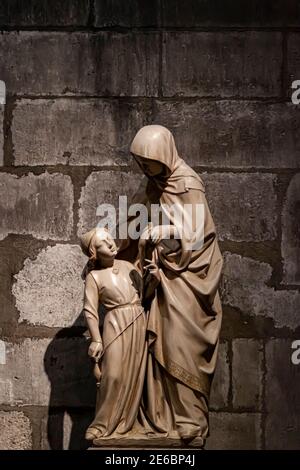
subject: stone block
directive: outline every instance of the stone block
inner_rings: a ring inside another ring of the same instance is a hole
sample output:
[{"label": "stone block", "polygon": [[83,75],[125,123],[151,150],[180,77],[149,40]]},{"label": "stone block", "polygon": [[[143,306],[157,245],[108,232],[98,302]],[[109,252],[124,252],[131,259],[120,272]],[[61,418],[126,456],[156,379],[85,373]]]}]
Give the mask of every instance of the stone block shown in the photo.
[{"label": "stone block", "polygon": [[253,339],[246,339],[235,339],[232,346],[233,350],[232,375],[233,391],[233,406],[236,408],[252,408],[258,411],[261,409],[262,403],[263,359],[263,346],[260,341]]},{"label": "stone block", "polygon": [[12,388],[12,384],[10,380],[0,379],[0,404],[5,403],[11,403],[13,399]]},{"label": "stone block", "polygon": [[267,410],[266,425],[266,449],[275,450],[300,450],[300,396],[299,392],[300,386],[300,365],[294,365],[291,361],[291,357],[293,350],[291,347],[293,340],[285,339],[270,339],[266,346],[266,406]]},{"label": "stone block", "polygon": [[24,1],[16,0],[2,0],[0,4],[0,25],[13,27],[15,26],[24,27],[35,26],[33,27],[50,26],[86,26],[89,14],[89,1],[85,0],[64,0],[63,2],[59,0],[28,0]]},{"label": "stone block", "polygon": [[[15,305],[15,299],[12,292],[12,287],[14,279],[14,275],[18,272],[22,270],[24,261],[26,258],[30,258],[34,259],[38,254],[40,250],[44,247],[45,242],[42,240],[38,240],[30,236],[25,237],[17,235],[10,235],[0,243],[0,257],[1,261],[0,266],[0,277],[1,281],[0,298],[0,305],[2,305],[0,317],[0,337],[9,337],[14,335],[17,327],[17,322],[19,314]],[[0,354],[5,358],[5,344],[0,342]]]},{"label": "stone block", "polygon": [[32,433],[30,421],[26,415],[22,412],[16,411],[0,411],[0,427],[1,431],[0,436],[0,450],[28,450],[32,448]]},{"label": "stone block", "polygon": [[236,254],[224,253],[225,260],[221,287],[223,304],[233,307],[250,316],[259,316],[273,319],[275,328],[288,328],[295,331],[300,325],[300,319],[298,313],[300,309],[300,295],[298,291],[294,290],[278,290],[268,285],[272,274],[272,269],[269,264],[257,261],[251,258],[241,256]]},{"label": "stone block", "polygon": [[215,409],[220,409],[224,408],[228,406],[228,400],[230,381],[230,373],[228,351],[228,343],[221,343],[219,347],[217,365],[213,381],[210,399],[210,408]]},{"label": "stone block", "polygon": [[190,28],[194,27],[225,26],[255,27],[278,26],[298,26],[300,18],[300,7],[298,0],[290,0],[287,2],[284,0],[253,0],[246,2],[241,2],[234,0],[188,0],[184,1],[178,0],[162,0],[162,21],[164,26],[171,27],[185,27]]},{"label": "stone block", "polygon": [[275,190],[276,176],[271,174],[245,173],[240,173],[236,174],[232,173],[202,173],[201,176],[206,188],[206,194],[220,240],[228,239],[234,241],[264,241],[276,239],[277,233],[276,227],[278,210],[277,198]]},{"label": "stone block", "polygon": [[13,286],[13,291],[16,301],[16,306],[20,314],[18,322],[25,322],[32,325],[37,325],[51,327],[70,327],[74,324],[79,325],[84,324],[80,315],[83,305],[83,297],[84,283],[80,276],[87,261],[87,257],[83,255],[79,246],[73,245],[55,245],[40,252],[35,260],[27,258],[21,271],[15,275],[15,282]]},{"label": "stone block", "polygon": [[158,25],[159,7],[159,0],[155,0],[151,2],[144,0],[118,1],[120,0],[95,0],[95,27],[113,27],[117,26],[122,27],[154,27]]},{"label": "stone block", "polygon": [[[287,41],[287,76],[287,95],[291,97],[291,96],[294,91],[292,88],[292,82],[300,79],[300,59],[299,55],[300,43],[300,33],[289,33]],[[299,105],[297,105],[299,111]]]},{"label": "stone block", "polygon": [[4,163],[4,131],[3,127],[4,115],[4,105],[0,103],[0,165],[1,167]]},{"label": "stone block", "polygon": [[[131,198],[137,189],[141,180],[141,175],[139,174],[111,171],[100,171],[91,173],[87,179],[85,185],[82,189],[79,204],[79,216],[78,233],[79,235],[89,230],[93,227],[97,226],[101,219],[97,214],[98,207],[102,204],[112,204],[117,211],[119,204],[119,196],[128,196],[128,206],[129,206]],[[118,220],[118,213],[116,213],[116,220]]]},{"label": "stone block", "polygon": [[210,436],[207,442],[206,449],[211,450],[254,450],[261,449],[261,416],[257,413],[223,413],[219,412],[210,414]]},{"label": "stone block", "polygon": [[[19,100],[13,112],[12,137],[14,148],[14,165],[55,165],[59,164],[74,165],[92,165],[96,166],[109,165],[122,166],[128,164],[131,159],[129,151],[130,143],[138,129],[146,123],[148,111],[142,103],[133,103],[113,100],[77,99],[62,99],[55,100]],[[35,138],[31,139],[34,132]]]},{"label": "stone block", "polygon": [[21,177],[6,173],[0,173],[0,239],[4,239],[9,233],[31,235],[39,239],[68,240],[72,232],[73,216],[73,188],[70,176],[55,173],[51,174],[46,172],[40,175],[29,174]]},{"label": "stone block", "polygon": [[173,132],[180,155],[192,166],[205,166],[211,168],[277,168],[299,168],[300,162],[300,135],[298,131],[300,124],[300,112],[292,103],[282,103],[274,104],[234,101],[208,101],[200,100],[193,102],[183,102],[157,101],[154,109],[153,122],[166,126]]},{"label": "stone block", "polygon": [[290,182],[285,199],[282,215],[282,231],[281,250],[283,261],[283,284],[300,285],[300,173],[293,176]]},{"label": "stone block", "polygon": [[235,32],[231,33],[215,32],[171,32],[164,34],[163,41],[162,84],[163,96],[207,96],[230,97],[234,96],[243,97],[258,97],[281,96],[281,91],[282,37],[280,33],[260,32]]},{"label": "stone block", "polygon": [[69,330],[65,329],[53,339],[31,339],[27,338],[17,343],[6,343],[7,352],[5,365],[0,365],[0,380],[5,381],[10,386],[11,393],[3,403],[4,405],[19,406],[27,405],[57,407],[93,407],[95,403],[95,397],[96,389],[95,380],[92,375],[92,364],[87,354],[89,342],[83,337],[62,337],[67,334]]},{"label": "stone block", "polygon": [[0,63],[0,78],[6,82],[8,94],[44,96],[51,95],[66,95],[131,96],[157,96],[158,88],[158,56],[159,46],[157,33],[117,33],[108,31],[96,33],[75,32],[71,33],[61,32],[38,32],[24,31],[19,33],[13,32],[6,32],[0,35],[0,57],[6,57]]}]

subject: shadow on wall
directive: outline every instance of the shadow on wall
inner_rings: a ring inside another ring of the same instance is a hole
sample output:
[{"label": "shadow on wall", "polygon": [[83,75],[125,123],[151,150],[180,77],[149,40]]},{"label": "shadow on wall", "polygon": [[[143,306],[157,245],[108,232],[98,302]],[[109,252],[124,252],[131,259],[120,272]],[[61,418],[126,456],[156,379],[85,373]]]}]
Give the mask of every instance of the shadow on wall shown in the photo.
[{"label": "shadow on wall", "polygon": [[96,386],[92,371],[92,366],[87,353],[89,343],[84,335],[86,329],[84,325],[82,312],[70,327],[61,329],[55,336],[47,348],[44,358],[44,366],[51,385],[51,389],[48,412],[46,437],[42,440],[42,447],[54,450],[69,449],[86,449],[88,444],[84,437],[86,429],[94,417],[96,393]]}]

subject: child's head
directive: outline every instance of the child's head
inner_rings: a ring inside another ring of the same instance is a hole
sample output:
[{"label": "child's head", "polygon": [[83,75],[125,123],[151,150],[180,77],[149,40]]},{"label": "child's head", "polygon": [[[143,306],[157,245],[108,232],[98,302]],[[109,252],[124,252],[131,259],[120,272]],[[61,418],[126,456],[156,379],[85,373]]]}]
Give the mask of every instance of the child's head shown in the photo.
[{"label": "child's head", "polygon": [[108,231],[104,228],[95,228],[80,237],[81,247],[83,252],[89,257],[91,261],[95,261],[99,262],[102,267],[107,267],[112,266],[115,257],[117,253],[117,248],[113,238]]}]

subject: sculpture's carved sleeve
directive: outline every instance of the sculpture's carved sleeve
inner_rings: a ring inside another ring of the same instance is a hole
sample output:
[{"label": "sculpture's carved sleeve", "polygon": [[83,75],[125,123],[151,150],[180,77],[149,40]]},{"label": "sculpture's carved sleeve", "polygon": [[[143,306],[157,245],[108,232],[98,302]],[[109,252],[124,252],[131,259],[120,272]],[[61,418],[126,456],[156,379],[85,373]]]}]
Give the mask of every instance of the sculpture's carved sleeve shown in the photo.
[{"label": "sculpture's carved sleeve", "polygon": [[101,339],[99,329],[99,317],[98,313],[99,303],[99,290],[96,282],[91,272],[86,276],[85,284],[84,307],[83,306],[84,313],[87,323],[92,340],[99,342]]}]

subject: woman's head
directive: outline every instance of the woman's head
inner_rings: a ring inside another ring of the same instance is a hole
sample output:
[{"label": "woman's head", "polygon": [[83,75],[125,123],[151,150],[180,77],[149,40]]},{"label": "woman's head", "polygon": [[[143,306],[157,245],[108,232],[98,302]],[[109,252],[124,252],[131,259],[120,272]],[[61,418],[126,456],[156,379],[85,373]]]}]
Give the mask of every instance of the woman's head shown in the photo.
[{"label": "woman's head", "polygon": [[181,160],[180,159],[177,152],[173,136],[169,130],[162,126],[158,125],[148,125],[150,126],[145,126],[139,130],[132,142],[130,149],[131,154],[132,154],[145,174],[150,177],[167,176],[172,173]]},{"label": "woman's head", "polygon": [[108,231],[104,228],[95,228],[83,235],[80,239],[82,251],[89,257],[91,261],[98,262],[101,267],[109,267],[113,265],[114,259],[117,253],[117,248],[113,238]]}]

